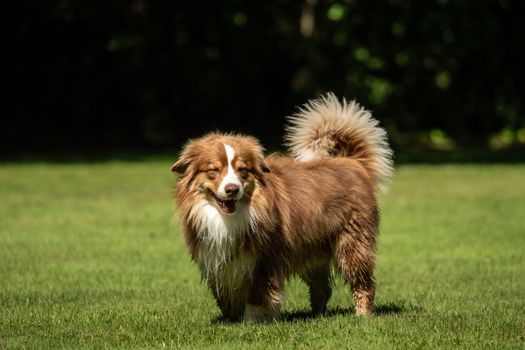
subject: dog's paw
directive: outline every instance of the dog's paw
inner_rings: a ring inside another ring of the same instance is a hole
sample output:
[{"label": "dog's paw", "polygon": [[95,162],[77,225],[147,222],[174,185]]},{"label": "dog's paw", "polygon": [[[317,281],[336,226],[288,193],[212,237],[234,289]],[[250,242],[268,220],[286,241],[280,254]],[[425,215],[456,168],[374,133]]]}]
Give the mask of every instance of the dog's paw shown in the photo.
[{"label": "dog's paw", "polygon": [[264,307],[250,304],[247,304],[245,309],[244,318],[245,323],[267,323],[277,321],[279,317],[278,313],[271,310],[265,309]]},{"label": "dog's paw", "polygon": [[372,314],[373,312],[373,307],[370,305],[363,305],[361,306],[356,306],[355,312],[356,316],[368,316]]}]

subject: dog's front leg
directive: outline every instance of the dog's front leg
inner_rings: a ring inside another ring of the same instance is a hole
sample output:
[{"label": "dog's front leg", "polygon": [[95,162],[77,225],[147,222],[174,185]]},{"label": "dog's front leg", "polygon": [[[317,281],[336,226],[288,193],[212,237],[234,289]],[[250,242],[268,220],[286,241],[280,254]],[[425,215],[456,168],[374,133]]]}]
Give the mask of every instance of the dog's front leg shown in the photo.
[{"label": "dog's front leg", "polygon": [[237,295],[232,295],[229,293],[224,293],[224,290],[220,290],[215,283],[209,281],[209,286],[210,290],[215,298],[217,305],[220,309],[224,319],[231,322],[236,322],[241,320],[243,316],[246,297],[246,287],[243,289],[239,288]]},{"label": "dog's front leg", "polygon": [[276,272],[270,271],[264,267],[260,267],[256,269],[252,286],[247,301],[244,314],[244,321],[248,323],[271,322],[278,319],[282,300],[282,296],[284,281],[282,276]]}]

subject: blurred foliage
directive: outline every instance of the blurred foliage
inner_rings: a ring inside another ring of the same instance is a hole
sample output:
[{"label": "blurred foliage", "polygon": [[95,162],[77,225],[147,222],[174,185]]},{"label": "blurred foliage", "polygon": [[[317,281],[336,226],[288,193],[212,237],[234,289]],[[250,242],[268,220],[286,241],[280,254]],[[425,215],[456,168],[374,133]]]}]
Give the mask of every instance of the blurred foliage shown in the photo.
[{"label": "blurred foliage", "polygon": [[525,126],[523,89],[525,56],[523,2],[507,0],[440,0],[434,1],[394,0],[375,2],[361,0],[329,1],[320,0],[256,2],[230,0],[211,2],[155,2],[146,0],[88,1],[52,0],[44,2],[22,0],[5,6],[11,20],[4,52],[7,57],[5,107],[0,145],[7,150],[24,149],[142,147],[177,147],[188,138],[212,129],[233,130],[255,134],[271,149],[280,146],[284,119],[296,106],[325,91],[356,99],[375,114],[387,128],[394,144],[399,147],[411,147],[422,142],[444,148],[460,145],[500,145],[524,142],[523,130]]}]

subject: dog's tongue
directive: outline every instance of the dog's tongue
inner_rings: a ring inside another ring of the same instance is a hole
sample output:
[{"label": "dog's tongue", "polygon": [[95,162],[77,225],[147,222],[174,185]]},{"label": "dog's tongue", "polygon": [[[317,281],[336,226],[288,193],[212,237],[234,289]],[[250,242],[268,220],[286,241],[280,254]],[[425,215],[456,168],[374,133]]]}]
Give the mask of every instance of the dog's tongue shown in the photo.
[{"label": "dog's tongue", "polygon": [[236,201],[234,200],[225,200],[227,201],[222,201],[222,209],[227,213],[231,213],[235,212],[236,206]]}]

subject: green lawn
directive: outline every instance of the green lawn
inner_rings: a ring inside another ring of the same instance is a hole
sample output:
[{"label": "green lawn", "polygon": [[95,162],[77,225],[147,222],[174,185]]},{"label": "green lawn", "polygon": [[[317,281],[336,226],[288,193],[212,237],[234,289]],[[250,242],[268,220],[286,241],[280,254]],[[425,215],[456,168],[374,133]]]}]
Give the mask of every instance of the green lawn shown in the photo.
[{"label": "green lawn", "polygon": [[211,296],[201,282],[197,269],[191,262],[172,218],[171,188],[174,180],[169,170],[170,159],[154,160],[67,164],[24,163],[0,165],[0,348],[150,348],[173,347],[196,348],[442,348],[525,348],[525,165],[406,165],[398,168],[389,192],[382,198],[382,227],[377,268],[377,315],[360,319],[353,315],[351,298],[342,281],[338,281],[326,316],[309,318],[306,287],[294,278],[288,284],[282,322],[262,325],[225,324],[218,321],[219,312]]}]

